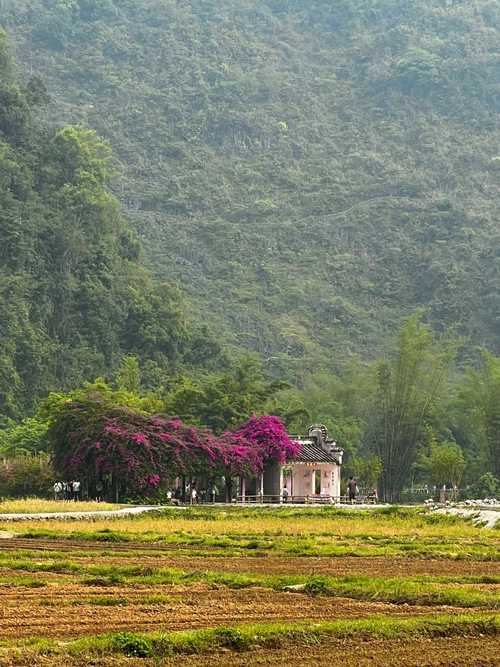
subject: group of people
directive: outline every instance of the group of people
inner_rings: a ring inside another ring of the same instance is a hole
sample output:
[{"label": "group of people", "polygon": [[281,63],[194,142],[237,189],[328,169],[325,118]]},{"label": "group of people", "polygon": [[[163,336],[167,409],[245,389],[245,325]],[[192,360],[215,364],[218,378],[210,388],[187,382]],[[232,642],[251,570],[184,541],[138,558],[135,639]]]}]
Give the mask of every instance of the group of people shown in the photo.
[{"label": "group of people", "polygon": [[197,504],[200,502],[204,503],[209,502],[215,502],[218,494],[218,488],[214,485],[210,490],[202,489],[198,492],[197,487],[193,486],[189,489],[190,504]]},{"label": "group of people", "polygon": [[[204,503],[209,502],[215,502],[219,492],[215,485],[209,490],[202,489],[200,492],[194,485],[188,485],[186,489],[186,495],[189,499],[190,504],[197,504],[200,502]],[[167,502],[173,504],[179,504],[183,497],[182,491],[178,486],[174,491],[168,490],[166,494]]]},{"label": "group of people", "polygon": [[80,481],[74,480],[69,482],[56,481],[53,486],[54,500],[61,500],[76,501],[80,500],[81,486]]}]

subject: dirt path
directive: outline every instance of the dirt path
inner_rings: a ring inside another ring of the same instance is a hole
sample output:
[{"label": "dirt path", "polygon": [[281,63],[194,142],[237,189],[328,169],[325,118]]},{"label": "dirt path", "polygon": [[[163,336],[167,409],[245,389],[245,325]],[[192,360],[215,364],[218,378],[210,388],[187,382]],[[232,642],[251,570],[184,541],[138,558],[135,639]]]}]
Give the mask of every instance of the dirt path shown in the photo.
[{"label": "dirt path", "polygon": [[0,514],[0,522],[5,521],[12,522],[21,521],[46,520],[57,519],[55,520],[75,519],[112,518],[123,518],[142,514],[163,509],[163,506],[138,506],[136,507],[127,507],[116,510],[88,511],[49,512],[43,513],[10,513]]}]

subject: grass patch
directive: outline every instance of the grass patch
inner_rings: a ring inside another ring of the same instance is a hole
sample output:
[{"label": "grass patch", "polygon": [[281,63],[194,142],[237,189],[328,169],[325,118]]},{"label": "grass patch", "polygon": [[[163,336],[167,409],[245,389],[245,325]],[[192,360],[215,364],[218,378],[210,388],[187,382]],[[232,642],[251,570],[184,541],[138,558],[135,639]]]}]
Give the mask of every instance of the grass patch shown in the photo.
[{"label": "grass patch", "polygon": [[121,606],[129,604],[127,598],[120,597],[104,596],[94,596],[90,598],[79,598],[71,601],[69,605],[73,606]]},{"label": "grass patch", "polygon": [[22,577],[0,577],[0,586],[9,587],[16,586],[30,588],[42,588],[47,586],[48,582],[41,580],[32,578]]},{"label": "grass patch", "polygon": [[114,635],[112,642],[112,652],[122,654],[131,657],[136,657],[145,658],[153,655],[153,644],[150,640],[143,636],[128,632],[125,632]]},{"label": "grass patch", "polygon": [[254,648],[287,646],[291,647],[295,644],[315,644],[328,637],[378,639],[408,639],[417,637],[496,636],[500,635],[500,616],[471,615],[424,617],[393,619],[378,616],[365,619],[252,625],[167,633],[140,633],[122,632],[78,639],[62,646],[55,641],[40,639],[27,642],[0,642],[3,647],[25,646],[40,653],[54,653],[76,657],[119,655],[161,658],[175,655],[212,653],[222,650],[248,651]]},{"label": "grass patch", "polygon": [[124,583],[124,578],[117,574],[112,574],[108,576],[94,577],[88,577],[83,579],[82,583],[87,586],[104,587],[114,586],[119,585]]}]

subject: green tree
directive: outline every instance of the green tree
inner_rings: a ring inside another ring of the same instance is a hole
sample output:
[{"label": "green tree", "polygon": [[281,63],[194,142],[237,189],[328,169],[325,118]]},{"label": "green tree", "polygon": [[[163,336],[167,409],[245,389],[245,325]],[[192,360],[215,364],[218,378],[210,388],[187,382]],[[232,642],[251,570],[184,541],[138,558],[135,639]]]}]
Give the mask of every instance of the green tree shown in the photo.
[{"label": "green tree", "polygon": [[213,373],[196,377],[186,376],[179,378],[165,398],[164,410],[168,414],[177,415],[189,423],[207,426],[217,433],[236,426],[244,421],[253,413],[262,413],[269,398],[285,386],[283,382],[266,379],[260,362],[253,357],[248,356],[239,360],[225,373]]},{"label": "green tree", "polygon": [[141,371],[139,361],[137,357],[132,355],[128,355],[123,358],[117,373],[116,382],[118,389],[137,394],[141,391]]},{"label": "green tree", "polygon": [[10,458],[14,456],[36,453],[42,451],[46,451],[48,446],[46,438],[48,424],[46,420],[38,416],[26,418],[19,423],[13,423],[6,428],[0,431],[0,454]]},{"label": "green tree", "polygon": [[483,456],[487,468],[484,472],[491,471],[495,477],[500,477],[500,358],[486,351],[482,351],[479,369],[467,369],[459,390],[457,404],[457,420],[470,435],[470,439],[473,443],[471,455],[477,458]]},{"label": "green tree", "polygon": [[496,497],[496,495],[500,489],[500,483],[499,479],[495,477],[492,473],[488,472],[481,476],[473,487],[476,497],[480,498],[489,497]]},{"label": "green tree", "polygon": [[344,479],[352,475],[356,478],[360,486],[364,488],[368,493],[374,489],[378,489],[380,479],[383,469],[382,463],[380,459],[377,455],[371,454],[366,456],[361,456],[355,455],[349,458],[343,472]]},{"label": "green tree", "polygon": [[[79,125],[48,129],[37,121],[37,107],[46,101],[43,85],[34,78],[24,87],[17,82],[8,51],[5,34],[0,32],[0,314],[0,427],[34,412],[38,402],[52,390],[67,392],[98,376],[112,377],[124,356],[134,355],[147,371],[148,386],[165,372],[175,373],[185,364],[194,367],[213,364],[213,359],[221,355],[221,346],[212,345],[208,329],[195,327],[187,320],[182,296],[177,288],[154,280],[142,263],[141,247],[136,235],[121,213],[118,201],[108,188],[115,171],[115,164],[109,144],[91,130]],[[78,3],[70,2],[60,6],[62,13],[75,11]],[[196,357],[195,350],[203,333],[203,358]],[[134,394],[139,387],[131,381],[129,368],[129,387]]]},{"label": "green tree", "polygon": [[54,474],[49,455],[43,452],[35,454],[24,454],[20,453],[0,462],[0,497],[7,497],[32,496],[47,497],[51,495],[54,481]]},{"label": "green tree", "polygon": [[382,496],[389,501],[397,501],[416,460],[419,446],[425,434],[425,427],[432,418],[447,383],[449,368],[455,352],[454,346],[438,344],[429,326],[423,323],[421,313],[417,313],[408,319],[399,334],[394,354],[388,359],[380,361],[376,366],[378,380],[377,393],[373,407],[376,416],[372,427],[371,438],[374,451],[380,458],[383,468],[381,480]]},{"label": "green tree", "polygon": [[308,376],[301,388],[287,388],[272,397],[266,407],[266,411],[280,415],[287,425],[290,432],[299,434],[306,432],[307,427],[313,423],[323,423],[328,428],[330,436],[336,439],[346,452],[346,462],[363,448],[363,438],[369,413],[369,402],[373,393],[373,374],[368,366],[356,358],[345,365],[338,374],[322,372]]}]

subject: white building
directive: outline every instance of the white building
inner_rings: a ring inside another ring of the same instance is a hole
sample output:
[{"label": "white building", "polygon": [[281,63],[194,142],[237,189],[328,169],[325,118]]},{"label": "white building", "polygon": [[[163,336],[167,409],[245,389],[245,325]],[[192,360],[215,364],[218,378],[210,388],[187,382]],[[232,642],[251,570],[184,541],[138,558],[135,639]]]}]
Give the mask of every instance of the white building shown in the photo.
[{"label": "white building", "polygon": [[301,450],[295,459],[284,466],[283,475],[284,479],[282,489],[285,485],[290,497],[316,499],[326,498],[335,500],[340,498],[340,486],[343,451],[334,440],[328,438],[327,429],[323,426],[314,426],[309,429],[307,438],[294,438],[301,446]]},{"label": "white building", "polygon": [[271,464],[266,467],[264,474],[256,480],[242,480],[240,497],[244,502],[249,491],[248,499],[261,499],[268,502],[284,501],[283,489],[287,488],[288,494],[285,500],[293,502],[335,501],[340,499],[340,488],[341,470],[343,451],[334,440],[328,438],[327,428],[321,424],[309,427],[307,436],[293,436],[293,440],[301,445],[300,453],[292,460],[282,465],[278,464]]}]

